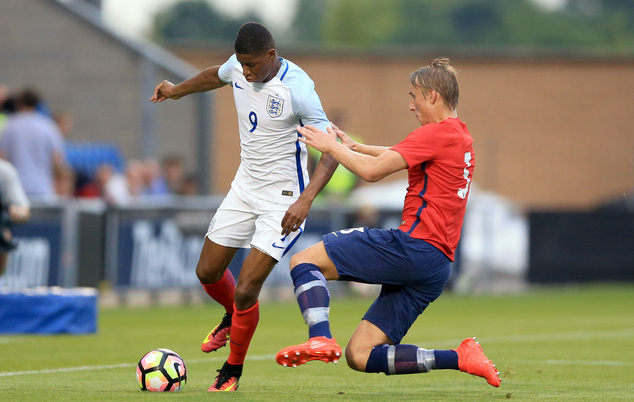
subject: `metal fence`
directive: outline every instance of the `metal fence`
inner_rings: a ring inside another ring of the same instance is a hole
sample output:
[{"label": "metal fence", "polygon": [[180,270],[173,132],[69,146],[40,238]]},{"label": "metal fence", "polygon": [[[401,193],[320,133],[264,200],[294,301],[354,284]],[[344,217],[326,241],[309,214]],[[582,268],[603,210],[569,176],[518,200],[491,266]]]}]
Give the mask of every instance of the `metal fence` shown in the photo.
[{"label": "metal fence", "polygon": [[[177,197],[159,201],[146,200],[130,206],[109,206],[100,201],[72,200],[62,203],[33,206],[31,219],[27,224],[13,227],[13,234],[18,246],[10,255],[6,273],[0,279],[0,287],[16,290],[40,286],[81,287],[94,287],[105,286],[116,289],[143,289],[150,290],[199,288],[199,282],[195,274],[195,269],[208,225],[223,197],[213,196]],[[321,235],[356,224],[357,210],[346,208],[315,207],[311,212],[304,232],[294,247],[276,267],[264,286],[273,287],[291,285],[287,262],[293,254],[321,240]],[[247,251],[241,250],[229,267],[236,276],[239,272]],[[379,211],[378,224],[399,218],[400,211]]]}]

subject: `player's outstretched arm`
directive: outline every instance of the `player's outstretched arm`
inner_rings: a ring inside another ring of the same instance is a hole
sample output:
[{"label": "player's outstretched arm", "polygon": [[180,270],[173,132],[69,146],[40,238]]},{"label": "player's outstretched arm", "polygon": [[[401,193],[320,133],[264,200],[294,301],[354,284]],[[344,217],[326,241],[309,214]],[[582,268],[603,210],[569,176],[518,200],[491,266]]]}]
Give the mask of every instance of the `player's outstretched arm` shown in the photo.
[{"label": "player's outstretched arm", "polygon": [[162,102],[167,99],[171,99],[176,100],[184,96],[194,93],[203,92],[219,88],[227,84],[219,78],[218,73],[219,66],[213,66],[202,71],[193,77],[179,84],[175,85],[166,80],[157,85],[150,100],[155,103]]},{"label": "player's outstretched arm", "polygon": [[408,164],[403,156],[395,151],[387,149],[382,152],[377,156],[357,152],[352,150],[342,143],[337,142],[337,134],[333,129],[329,128],[327,133],[322,131],[311,125],[307,125],[303,127],[298,127],[298,132],[303,135],[298,139],[324,153],[331,155],[340,163],[352,172],[361,178],[366,181],[373,182],[377,181],[395,172],[408,168]]},{"label": "player's outstretched arm", "polygon": [[343,145],[356,152],[368,155],[374,156],[378,156],[390,148],[386,147],[367,145],[355,141],[344,132],[335,125],[331,123],[333,130]]},{"label": "player's outstretched arm", "polygon": [[314,199],[317,195],[325,186],[332,176],[338,165],[338,163],[331,155],[323,154],[322,155],[313,173],[313,175],[308,185],[301,194],[297,201],[289,207],[282,221],[282,235],[287,235],[296,230],[300,227],[302,223],[307,217],[311,206]]}]

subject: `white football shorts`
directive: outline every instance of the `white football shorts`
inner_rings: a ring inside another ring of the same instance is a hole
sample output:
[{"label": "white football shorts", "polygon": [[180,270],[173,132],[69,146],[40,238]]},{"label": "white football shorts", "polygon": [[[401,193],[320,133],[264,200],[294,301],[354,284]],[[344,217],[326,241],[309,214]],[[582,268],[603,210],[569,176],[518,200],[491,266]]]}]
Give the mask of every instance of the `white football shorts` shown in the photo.
[{"label": "white football shorts", "polygon": [[248,248],[253,247],[262,251],[278,261],[289,251],[304,230],[305,220],[299,229],[286,236],[281,235],[281,222],[290,205],[272,203],[258,198],[245,196],[242,192],[232,187],[216,212],[210,223],[206,236],[210,240],[224,247]]}]

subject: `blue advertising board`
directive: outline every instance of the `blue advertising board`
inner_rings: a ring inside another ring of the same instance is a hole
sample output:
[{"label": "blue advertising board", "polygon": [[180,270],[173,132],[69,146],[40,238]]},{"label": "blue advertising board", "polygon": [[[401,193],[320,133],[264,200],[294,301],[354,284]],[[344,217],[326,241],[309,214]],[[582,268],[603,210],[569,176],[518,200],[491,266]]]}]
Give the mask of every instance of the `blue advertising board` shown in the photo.
[{"label": "blue advertising board", "polygon": [[17,248],[10,253],[5,274],[0,279],[0,286],[16,289],[40,286],[61,286],[62,256],[62,243],[63,235],[61,213],[57,216],[49,217],[35,217],[27,224],[14,227],[12,231]]}]

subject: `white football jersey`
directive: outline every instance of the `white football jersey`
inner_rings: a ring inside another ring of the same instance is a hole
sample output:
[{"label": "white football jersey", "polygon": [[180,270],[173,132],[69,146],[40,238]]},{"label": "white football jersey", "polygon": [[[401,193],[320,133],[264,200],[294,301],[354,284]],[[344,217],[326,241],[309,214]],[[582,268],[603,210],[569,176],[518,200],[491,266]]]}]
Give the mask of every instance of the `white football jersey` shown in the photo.
[{"label": "white football jersey", "polygon": [[241,147],[241,163],[231,186],[241,193],[282,204],[292,204],[308,184],[307,157],[306,145],[298,140],[297,127],[301,125],[313,125],[325,131],[329,123],[314,87],[314,83],[302,69],[290,61],[280,58],[281,66],[276,76],[267,83],[249,83],[244,77],[241,65],[234,54],[220,67],[218,74],[220,79],[232,85],[238,118]]}]

